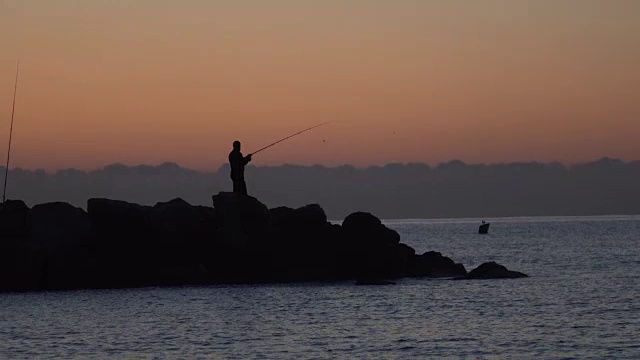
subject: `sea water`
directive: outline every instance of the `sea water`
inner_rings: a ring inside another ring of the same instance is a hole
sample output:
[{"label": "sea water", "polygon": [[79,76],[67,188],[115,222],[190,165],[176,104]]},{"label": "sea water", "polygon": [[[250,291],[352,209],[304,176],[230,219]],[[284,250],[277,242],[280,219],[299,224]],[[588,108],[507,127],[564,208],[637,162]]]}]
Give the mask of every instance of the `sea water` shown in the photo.
[{"label": "sea water", "polygon": [[403,242],[421,252],[435,250],[464,264],[468,270],[486,261],[495,261],[511,269],[527,273],[530,278],[493,280],[403,279],[390,286],[355,286],[351,282],[327,284],[308,283],[296,284],[153,288],[0,294],[0,358],[102,358],[107,357],[178,358],[433,358],[446,357],[487,358],[640,358],[640,216],[611,216],[607,217],[493,218],[488,235],[477,235],[479,220],[397,220],[384,223],[400,232]]}]

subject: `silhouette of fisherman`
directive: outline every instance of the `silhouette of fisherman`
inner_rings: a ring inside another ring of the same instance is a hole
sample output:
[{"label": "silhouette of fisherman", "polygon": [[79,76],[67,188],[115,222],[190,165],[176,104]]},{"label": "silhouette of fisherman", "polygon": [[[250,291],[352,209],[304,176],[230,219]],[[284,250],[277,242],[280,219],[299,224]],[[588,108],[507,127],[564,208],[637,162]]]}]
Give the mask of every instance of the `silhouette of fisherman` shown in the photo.
[{"label": "silhouette of fisherman", "polygon": [[233,141],[233,149],[229,155],[229,162],[231,169],[231,178],[233,182],[233,192],[237,194],[247,195],[247,191],[246,184],[244,178],[244,173],[245,167],[251,160],[252,154],[247,155],[246,157],[242,155],[241,151],[241,143],[238,141]]}]

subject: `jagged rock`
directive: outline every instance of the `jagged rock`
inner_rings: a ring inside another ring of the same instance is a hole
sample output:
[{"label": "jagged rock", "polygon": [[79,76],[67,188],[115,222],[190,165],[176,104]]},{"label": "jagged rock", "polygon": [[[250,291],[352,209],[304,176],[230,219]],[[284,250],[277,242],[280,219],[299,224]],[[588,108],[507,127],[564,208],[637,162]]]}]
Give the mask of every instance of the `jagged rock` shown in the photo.
[{"label": "jagged rock", "polygon": [[154,205],[152,209],[153,230],[157,232],[161,235],[168,233],[180,232],[180,230],[189,230],[188,228],[193,225],[194,221],[198,221],[200,215],[194,207],[182,199],[180,197],[166,202],[159,202]]},{"label": "jagged rock", "polygon": [[177,198],[170,201],[157,203],[152,209],[150,216],[150,225],[152,233],[156,236],[170,242],[189,242],[194,241],[198,238],[213,240],[213,236],[217,226],[216,218],[214,209],[210,207],[198,206],[193,206],[182,199]]},{"label": "jagged rock", "polygon": [[96,246],[97,260],[100,266],[100,280],[109,285],[123,283],[132,286],[159,283],[188,283],[194,279],[202,279],[201,267],[215,252],[215,234],[217,227],[216,216],[213,207],[193,206],[179,198],[166,202],[161,202],[152,207],[115,200],[105,199],[89,199],[88,204],[88,213]]},{"label": "jagged rock", "polygon": [[165,268],[175,266],[194,266],[198,267],[210,261],[217,250],[216,245],[216,233],[218,226],[214,209],[210,207],[200,206],[193,206],[182,199],[177,198],[167,202],[160,202],[153,206],[149,215],[149,227],[150,235],[154,240],[154,252],[159,259],[163,259]]},{"label": "jagged rock", "polygon": [[23,201],[15,200],[7,200],[4,204],[0,204],[0,291],[20,291],[37,289],[41,275],[40,259],[39,255],[34,252],[28,240],[30,233],[29,221],[30,215],[30,210]]},{"label": "jagged rock", "polygon": [[413,262],[413,266],[411,270],[411,276],[418,277],[450,277],[463,275],[467,274],[466,270],[462,264],[456,263],[451,259],[442,255],[440,252],[430,251],[424,253],[421,255],[414,256]]},{"label": "jagged rock", "polygon": [[369,213],[363,212],[356,212],[347,216],[343,222],[342,227],[346,237],[357,244],[369,246],[394,245],[400,243],[400,235],[394,230],[388,228],[381,223],[380,219]]},{"label": "jagged rock", "polygon": [[67,203],[58,202],[35,205],[31,210],[31,242],[36,245],[50,252],[72,251],[82,246],[86,246],[90,236],[90,225],[88,215],[83,209],[75,207]]},{"label": "jagged rock", "polygon": [[236,249],[246,249],[253,242],[258,241],[258,237],[268,228],[270,216],[268,208],[254,197],[228,192],[221,192],[212,197],[214,207],[218,220],[221,225],[219,229],[221,238],[232,247]]},{"label": "jagged rock", "polygon": [[312,204],[295,209],[280,207],[269,210],[270,216],[269,226],[263,237],[264,241],[257,245],[258,251],[264,255],[263,262],[265,272],[271,272],[274,278],[286,281],[292,281],[305,279],[312,280],[323,280],[337,278],[339,273],[338,265],[338,259],[341,255],[338,233],[340,226],[329,223],[323,210],[318,204]]},{"label": "jagged rock", "polygon": [[323,227],[327,225],[327,218],[325,213],[323,209],[317,204],[311,204],[295,209],[292,214],[292,221],[295,222],[295,226],[302,228],[305,228],[309,230],[320,227]]},{"label": "jagged rock", "polygon": [[406,248],[398,246],[401,237],[396,231],[388,228],[376,217],[369,213],[361,212],[355,212],[346,217],[342,224],[341,235],[345,245],[343,250],[347,255],[348,263],[344,266],[357,276],[367,278],[373,276],[374,278],[397,277],[404,275],[406,263],[402,263],[403,254],[406,254]]},{"label": "jagged rock", "polygon": [[[114,237],[111,241],[125,241],[136,236],[147,236],[149,231],[148,224],[150,215],[152,208],[150,207],[118,200],[99,198],[93,198],[88,200],[87,210],[92,228],[93,232],[102,237]],[[123,235],[125,239],[121,238]]]},{"label": "jagged rock", "polygon": [[92,249],[91,233],[88,215],[84,210],[62,202],[53,202],[34,206],[31,210],[31,235],[30,242],[33,248],[32,252],[38,255],[41,260],[40,264],[35,264],[41,272],[39,287],[46,289],[57,289],[81,287],[91,285],[92,275],[91,263],[89,254]]},{"label": "jagged rock", "polygon": [[494,263],[486,263],[467,275],[464,266],[436,252],[427,252],[417,256],[413,248],[400,242],[399,234],[386,226],[372,214],[361,212],[351,214],[339,225],[328,222],[324,211],[317,203],[296,208],[279,207],[270,210],[256,198],[222,192],[212,197],[214,207],[194,206],[179,198],[150,207],[111,199],[89,199],[87,212],[65,203],[50,203],[38,205],[31,209],[21,202],[8,202],[0,207],[0,234],[4,235],[0,244],[0,290],[21,290],[96,287],[118,287],[223,283],[355,280],[357,284],[391,284],[390,280],[407,276],[475,278],[518,277],[527,275],[510,271]]},{"label": "jagged rock", "polygon": [[296,209],[292,209],[287,207],[280,207],[269,210],[270,221],[268,228],[271,237],[277,242],[283,238],[294,236],[313,237],[320,235],[325,235],[321,233],[330,225],[327,220],[324,210],[318,204],[311,204]]},{"label": "jagged rock", "polygon": [[87,210],[91,226],[92,237],[95,244],[95,254],[98,269],[96,275],[95,283],[101,287],[121,287],[140,286],[148,284],[147,279],[152,279],[156,268],[155,264],[159,261],[157,243],[152,235],[151,226],[152,207],[129,203],[124,201],[100,198],[93,198],[88,200]]},{"label": "jagged rock", "polygon": [[289,224],[295,210],[295,209],[283,206],[275,208],[269,209],[269,213],[270,219],[269,227],[272,229],[278,229],[285,228]]},{"label": "jagged rock", "polygon": [[415,257],[415,249],[403,243],[399,243],[396,248],[397,248],[397,252],[402,255],[403,258],[411,259],[414,255]]},{"label": "jagged rock", "polygon": [[96,244],[96,250],[99,256],[103,258],[103,262],[116,262],[133,263],[141,261],[146,257],[154,257],[155,246],[156,242],[153,237],[151,216],[153,208],[123,201],[117,200],[92,198],[88,200],[87,210],[91,226],[92,235]]},{"label": "jagged rock", "polygon": [[394,277],[402,277],[407,276],[410,274],[413,264],[413,260],[415,256],[415,250],[411,247],[407,245],[402,243],[397,243],[393,248],[392,253],[393,255],[390,266],[393,271],[391,275]]},{"label": "jagged rock", "polygon": [[498,279],[515,278],[519,278],[528,277],[528,275],[520,272],[508,270],[505,266],[498,264],[495,262],[486,262],[474,269],[464,276],[457,278],[458,279]]},{"label": "jagged rock", "polygon": [[4,204],[0,204],[0,242],[5,241],[14,241],[20,239],[25,239],[28,237],[29,231],[28,223],[30,210],[24,202],[20,200],[7,200]]}]

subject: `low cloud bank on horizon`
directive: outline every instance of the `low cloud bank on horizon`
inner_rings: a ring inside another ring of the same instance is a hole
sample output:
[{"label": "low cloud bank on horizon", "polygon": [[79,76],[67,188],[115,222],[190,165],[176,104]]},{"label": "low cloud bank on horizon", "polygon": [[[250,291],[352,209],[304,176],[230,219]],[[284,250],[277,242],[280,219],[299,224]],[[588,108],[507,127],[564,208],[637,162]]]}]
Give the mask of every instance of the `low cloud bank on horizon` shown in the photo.
[{"label": "low cloud bank on horizon", "polygon": [[[355,211],[368,211],[382,218],[429,218],[533,216],[640,214],[640,160],[627,162],[617,159],[603,158],[596,161],[568,166],[557,162],[549,163],[528,162],[487,164],[469,164],[456,160],[433,166],[419,163],[395,164],[358,168],[348,165],[334,167],[286,165],[276,166],[251,166],[246,169],[249,192],[270,207],[283,206],[297,207],[312,203],[321,204],[330,219],[340,219]],[[113,164],[97,170],[89,171],[66,169],[50,173],[40,170],[10,169],[6,198],[23,200],[30,206],[43,202],[62,201],[84,208],[89,198],[103,197],[150,205],[179,197],[195,205],[211,206],[211,195],[232,189],[227,164],[215,171],[207,172],[188,169],[173,163],[165,163],[157,166]],[[0,181],[4,181],[5,168],[1,167]]]},{"label": "low cloud bank on horizon", "polygon": [[[319,167],[329,169],[346,167],[360,170],[364,170],[374,168],[382,168],[390,166],[410,166],[415,165],[433,169],[454,164],[458,164],[470,166],[487,166],[506,165],[529,164],[541,164],[558,165],[566,168],[570,168],[594,163],[611,161],[626,164],[632,164],[640,162],[640,159],[631,159],[627,160],[616,157],[605,156],[589,161],[580,161],[572,163],[557,160],[551,161],[526,160],[516,161],[474,162],[457,159],[458,158],[431,164],[427,162],[413,161],[388,162],[384,164],[359,165],[346,163],[335,165],[328,165],[320,163],[310,164],[300,164],[293,162],[286,162],[276,165],[267,164],[263,165],[248,164],[248,168],[270,168],[291,166],[296,167]],[[219,166],[214,170],[207,170],[200,168],[182,165],[180,163],[172,161],[165,161],[157,163],[126,163],[117,161],[104,165],[89,169],[84,169],[71,166],[69,167],[61,167],[54,170],[50,170],[38,167],[32,168],[17,166],[10,166],[9,171],[22,171],[43,172],[49,175],[67,171],[77,171],[89,173],[103,170],[128,168],[132,169],[175,168],[201,173],[216,173],[222,171],[228,171],[228,164],[225,163]],[[4,173],[6,166],[0,164],[0,171],[4,172],[0,175],[0,179],[4,179]]]}]

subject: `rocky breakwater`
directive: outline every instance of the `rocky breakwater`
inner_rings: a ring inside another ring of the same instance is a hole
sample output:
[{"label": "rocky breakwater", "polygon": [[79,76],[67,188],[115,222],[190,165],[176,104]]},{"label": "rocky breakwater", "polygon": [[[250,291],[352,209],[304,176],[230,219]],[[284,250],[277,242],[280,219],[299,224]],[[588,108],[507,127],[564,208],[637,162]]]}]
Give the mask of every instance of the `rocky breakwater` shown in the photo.
[{"label": "rocky breakwater", "polygon": [[63,203],[47,203],[28,208],[22,201],[10,201],[0,206],[0,291],[17,291],[85,288],[103,288],[172,285],[192,285],[226,283],[249,283],[350,280],[365,284],[382,284],[401,277],[432,277],[475,278],[461,265],[435,251],[417,255],[413,248],[400,242],[400,235],[369,213],[357,212],[347,216],[340,225],[330,223],[321,207],[315,203],[295,209],[284,207],[269,209],[255,198],[222,192],[212,197],[213,207],[193,206],[180,199],[148,206],[107,199],[89,199],[86,210]]}]

